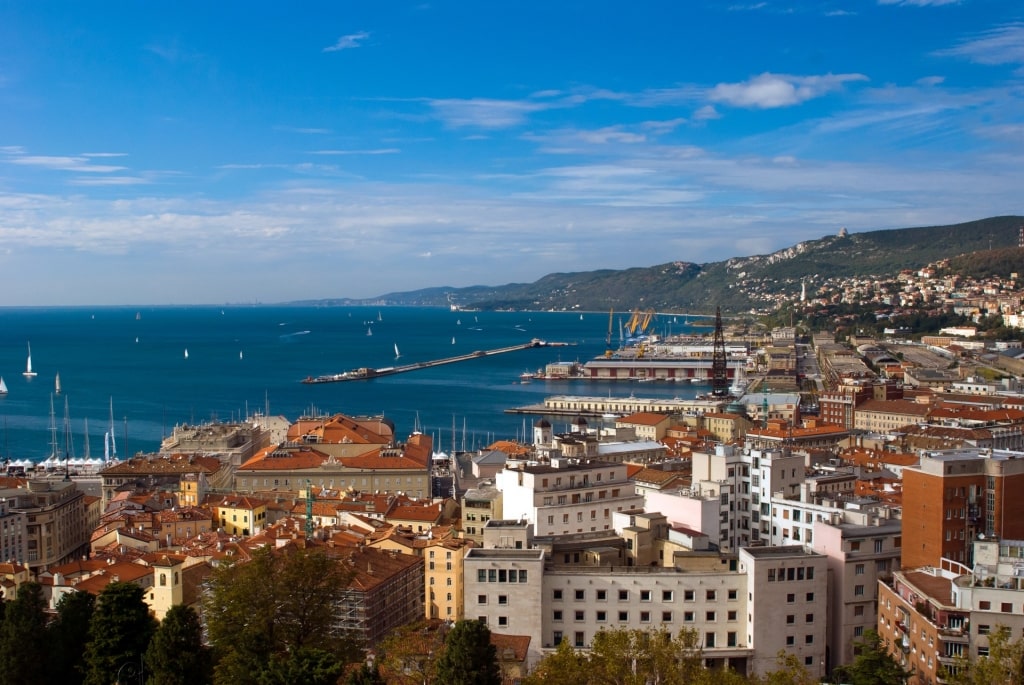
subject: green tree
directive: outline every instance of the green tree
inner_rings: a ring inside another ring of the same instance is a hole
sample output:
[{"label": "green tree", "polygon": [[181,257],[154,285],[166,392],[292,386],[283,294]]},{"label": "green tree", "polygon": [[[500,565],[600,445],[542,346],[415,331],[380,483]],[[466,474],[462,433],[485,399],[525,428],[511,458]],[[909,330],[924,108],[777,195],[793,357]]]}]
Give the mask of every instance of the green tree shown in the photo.
[{"label": "green tree", "polygon": [[[108,685],[116,678],[129,672],[140,674],[143,656],[156,629],[156,623],[143,599],[144,593],[142,588],[132,583],[117,581],[106,586],[98,596],[95,609],[89,625],[88,642],[85,653],[86,685]],[[136,674],[136,683],[142,679]]]},{"label": "green tree", "polygon": [[855,642],[855,657],[851,663],[835,669],[834,678],[853,685],[903,685],[912,672],[903,670],[899,663],[886,649],[886,643],[875,630],[865,630],[861,639]]},{"label": "green tree", "polygon": [[56,615],[47,628],[47,640],[49,647],[47,662],[48,682],[75,685],[82,683],[84,676],[84,658],[86,643],[81,637],[88,634],[89,625],[95,609],[95,595],[81,591],[73,591],[62,596],[56,605]]},{"label": "green tree", "polygon": [[324,550],[262,548],[254,553],[251,560],[218,567],[210,577],[210,592],[204,602],[209,641],[214,650],[216,661],[214,682],[235,685],[258,685],[263,674],[292,668],[302,664],[319,669],[324,665],[318,660],[299,658],[305,648],[331,655],[340,665],[362,657],[357,646],[340,631],[335,611],[352,577],[346,566],[327,556]]},{"label": "green tree", "polygon": [[809,672],[800,662],[797,656],[781,650],[776,657],[777,668],[765,674],[759,681],[765,685],[818,685],[819,679],[812,676]]},{"label": "green tree", "polygon": [[28,581],[19,587],[15,598],[6,609],[3,622],[0,626],[0,682],[4,685],[33,685],[46,683],[46,667],[48,651],[46,639],[46,602],[40,584]]},{"label": "green tree", "polygon": [[1019,638],[1015,641],[1010,641],[1010,630],[1004,626],[998,626],[988,635],[989,655],[972,660],[959,659],[956,668],[944,674],[948,682],[957,685],[1002,685],[1010,683],[1024,683],[1024,638]]},{"label": "green tree", "polygon": [[490,639],[490,632],[485,624],[477,620],[461,620],[456,623],[446,636],[444,645],[436,667],[438,681],[447,685],[500,685],[501,677],[496,650]]},{"label": "green tree", "polygon": [[548,654],[542,658],[524,681],[524,685],[540,685],[544,683],[573,683],[577,685],[587,685],[590,681],[590,673],[588,667],[589,660],[587,656],[573,648],[567,640],[563,638],[554,652]]},{"label": "green tree", "polygon": [[390,685],[419,685],[434,679],[436,664],[444,646],[445,632],[440,626],[430,625],[424,620],[416,623],[401,627],[394,631],[377,645],[375,663]]},{"label": "green tree", "polygon": [[675,635],[665,629],[645,630],[601,630],[594,636],[589,667],[599,682],[620,683],[624,685],[676,685],[710,682],[711,673],[704,668],[700,637],[697,631],[684,629]]},{"label": "green tree", "polygon": [[175,605],[170,608],[154,634],[145,656],[147,685],[202,685],[211,681],[212,665],[208,648],[203,644],[201,623],[195,610],[184,605]]},{"label": "green tree", "polygon": [[303,647],[272,660],[265,671],[259,674],[258,680],[261,685],[292,685],[299,683],[306,685],[336,685],[345,666],[334,654],[312,647]]}]

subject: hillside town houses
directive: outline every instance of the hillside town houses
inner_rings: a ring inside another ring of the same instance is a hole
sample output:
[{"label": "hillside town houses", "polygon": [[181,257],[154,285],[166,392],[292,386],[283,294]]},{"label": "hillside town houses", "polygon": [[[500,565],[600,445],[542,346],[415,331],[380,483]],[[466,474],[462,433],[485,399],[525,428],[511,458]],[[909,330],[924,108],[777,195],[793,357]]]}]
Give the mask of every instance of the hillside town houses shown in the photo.
[{"label": "hillside town houses", "polygon": [[[971,347],[970,330],[955,330],[915,343],[854,337],[838,343],[830,332],[805,338],[792,329],[764,339],[772,353],[748,364],[751,383],[734,396],[667,401],[630,397],[550,397],[538,411],[529,441],[499,440],[475,452],[436,454],[429,434],[405,435],[383,416],[259,417],[246,423],[177,427],[158,452],[112,462],[90,477],[6,477],[0,487],[0,590],[7,601],[29,579],[41,583],[50,609],[73,589],[97,593],[115,579],[138,584],[157,619],[175,604],[198,605],[206,578],[223,561],[244,562],[258,548],[320,548],[351,571],[350,589],[337,609],[340,623],[370,649],[395,628],[418,621],[482,620],[498,641],[513,645],[518,672],[525,672],[563,641],[586,650],[602,628],[692,630],[699,637],[705,663],[757,676],[774,668],[779,651],[790,653],[815,677],[826,679],[838,666],[852,662],[856,640],[875,629],[915,685],[941,684],[962,659],[985,657],[994,627],[1024,628],[1024,400],[1014,345]],[[1018,313],[1020,301],[1006,294],[1013,282],[972,283],[923,270],[886,282],[816,283],[807,307],[823,297],[875,298],[890,304],[955,299],[964,311]],[[564,432],[554,429],[544,412],[566,418]]]}]

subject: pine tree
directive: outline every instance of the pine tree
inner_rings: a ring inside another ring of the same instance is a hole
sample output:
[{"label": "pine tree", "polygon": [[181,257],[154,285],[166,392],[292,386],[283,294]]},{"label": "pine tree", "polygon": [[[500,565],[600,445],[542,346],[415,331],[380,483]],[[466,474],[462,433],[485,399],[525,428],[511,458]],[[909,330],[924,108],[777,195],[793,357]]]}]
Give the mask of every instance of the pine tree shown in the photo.
[{"label": "pine tree", "polygon": [[143,590],[139,586],[126,582],[113,582],[103,589],[97,599],[97,604],[89,626],[89,640],[85,655],[86,672],[85,685],[108,685],[113,681],[130,673],[137,683],[142,683],[142,660],[156,627],[156,622],[143,599]]},{"label": "pine tree", "polygon": [[202,643],[202,628],[198,615],[191,607],[176,605],[170,608],[154,634],[145,656],[147,685],[198,685],[211,682],[212,666],[208,650]]},{"label": "pine tree", "polygon": [[87,635],[91,618],[95,608],[95,596],[87,592],[75,591],[63,595],[58,602],[56,608],[57,613],[47,629],[47,641],[50,647],[47,663],[48,682],[66,685],[80,685],[83,680],[84,657],[86,644],[82,637]]},{"label": "pine tree", "polygon": [[446,636],[444,647],[437,663],[436,669],[438,681],[450,685],[499,685],[501,681],[500,669],[498,665],[496,649],[490,641],[490,631],[484,623],[476,620],[463,620],[456,623]]},{"label": "pine tree", "polygon": [[6,609],[3,622],[0,626],[0,685],[42,685],[47,682],[45,668],[47,657],[45,599],[40,584],[33,582],[20,585],[15,599]]}]

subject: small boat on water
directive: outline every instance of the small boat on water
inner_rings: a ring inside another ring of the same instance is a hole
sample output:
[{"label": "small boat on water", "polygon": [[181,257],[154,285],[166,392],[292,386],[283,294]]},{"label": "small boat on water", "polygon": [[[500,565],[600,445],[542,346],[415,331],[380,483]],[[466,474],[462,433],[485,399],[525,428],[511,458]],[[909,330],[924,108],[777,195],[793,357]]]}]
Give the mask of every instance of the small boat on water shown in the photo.
[{"label": "small boat on water", "polygon": [[8,393],[8,389],[1,375],[0,377],[0,396],[6,396]]},{"label": "small boat on water", "polygon": [[395,358],[396,360],[400,358],[400,354],[399,349],[397,343],[394,344]]},{"label": "small boat on water", "polygon": [[60,378],[59,371],[55,376],[55,394],[60,395],[62,391]]},{"label": "small boat on water", "polygon": [[456,343],[455,337],[453,335],[451,342],[452,345],[455,345]]},{"label": "small boat on water", "polygon": [[26,369],[22,374],[27,378],[31,378],[36,377],[37,373],[33,371],[32,364],[32,359],[30,343],[28,343],[28,352],[26,365]]},{"label": "small boat on water", "polygon": [[189,354],[187,348],[185,348],[184,353],[184,359],[188,359],[189,358]]},{"label": "small boat on water", "polygon": [[368,326],[366,335],[368,336],[372,336],[373,335],[372,331],[372,327],[369,327]]}]

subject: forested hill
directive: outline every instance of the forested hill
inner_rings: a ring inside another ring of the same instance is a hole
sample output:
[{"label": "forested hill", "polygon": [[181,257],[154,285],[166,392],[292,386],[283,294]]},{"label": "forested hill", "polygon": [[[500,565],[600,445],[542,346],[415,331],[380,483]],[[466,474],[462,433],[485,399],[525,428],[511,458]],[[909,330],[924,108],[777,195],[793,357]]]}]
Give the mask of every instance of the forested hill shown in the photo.
[{"label": "forested hill", "polygon": [[[631,269],[550,274],[532,283],[515,283],[496,286],[440,287],[385,294],[371,300],[329,299],[294,304],[373,304],[445,306],[452,302],[466,308],[489,309],[550,310],[576,309],[590,311],[654,308],[660,311],[710,311],[719,305],[726,311],[748,311],[766,293],[792,291],[802,278],[814,276],[816,280],[870,275],[891,276],[904,269],[914,269],[945,259],[962,258],[953,264],[994,269],[1008,267],[1019,260],[1018,241],[1024,216],[1001,216],[953,225],[885,230],[829,236],[804,242],[768,255],[733,258],[725,261],[702,264],[680,261]],[[982,251],[989,253],[983,258],[969,256]],[[1024,270],[1023,263],[1013,270]]]}]

